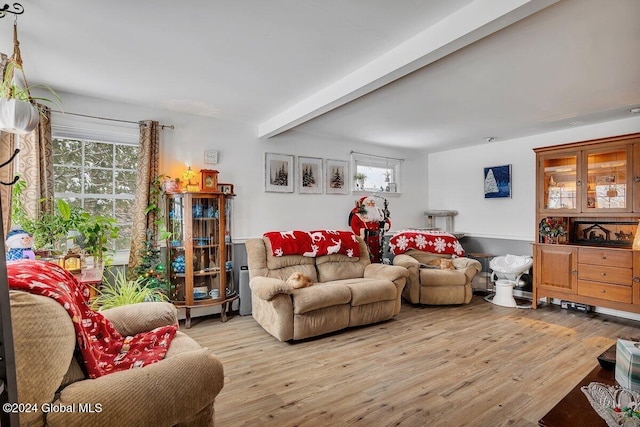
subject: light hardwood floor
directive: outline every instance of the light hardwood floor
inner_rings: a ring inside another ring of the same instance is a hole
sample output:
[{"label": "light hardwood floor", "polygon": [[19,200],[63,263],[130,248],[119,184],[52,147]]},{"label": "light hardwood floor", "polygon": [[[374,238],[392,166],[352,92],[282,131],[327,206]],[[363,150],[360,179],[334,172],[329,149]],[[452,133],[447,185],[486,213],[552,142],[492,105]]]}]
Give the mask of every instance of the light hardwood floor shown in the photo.
[{"label": "light hardwood floor", "polygon": [[640,337],[640,322],[605,315],[576,313],[545,305],[537,310],[504,308],[486,302],[475,295],[471,304],[462,306],[416,307],[404,303],[399,316],[387,322],[345,330],[330,335],[293,343],[281,343],[267,333],[249,316],[234,315],[224,324],[217,317],[195,318],[191,329],[180,328],[203,345],[212,349],[223,363],[225,372],[225,385],[215,402],[216,426],[402,426],[532,426],[589,372],[598,363],[596,357],[621,337]]}]

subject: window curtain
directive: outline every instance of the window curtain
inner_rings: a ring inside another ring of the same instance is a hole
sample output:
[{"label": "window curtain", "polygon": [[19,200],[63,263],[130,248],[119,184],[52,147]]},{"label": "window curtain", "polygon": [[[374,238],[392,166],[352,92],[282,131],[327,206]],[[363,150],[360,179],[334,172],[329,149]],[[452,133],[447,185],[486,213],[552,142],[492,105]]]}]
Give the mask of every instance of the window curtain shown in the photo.
[{"label": "window curtain", "polygon": [[[0,185],[0,196],[2,211],[2,223],[4,232],[3,241],[6,240],[6,235],[10,229],[12,194],[12,187],[7,185]],[[10,159],[13,154],[15,147],[15,142],[16,135],[4,132],[0,132],[0,163],[3,163]],[[0,169],[0,181],[4,183],[12,182],[14,178],[14,162],[12,161]]]},{"label": "window curtain", "polygon": [[53,213],[54,199],[53,161],[52,148],[51,116],[49,107],[39,106],[40,112],[40,120],[36,130],[19,138],[18,171],[27,184],[23,196],[23,205],[29,217],[36,219],[40,212]]},{"label": "window curtain", "polygon": [[149,204],[150,198],[150,188],[152,183],[158,174],[159,152],[159,131],[160,127],[159,122],[148,120],[140,122],[140,140],[138,158],[138,171],[135,196],[133,217],[131,247],[129,258],[129,267],[134,268],[138,263],[138,255],[143,248],[147,235],[147,230],[151,230],[152,236],[157,236],[158,228],[156,221],[155,215],[152,211],[147,215],[146,210]]},{"label": "window curtain", "polygon": [[[54,200],[53,166],[52,149],[51,118],[50,109],[39,104],[40,120],[37,128],[31,133],[24,135],[11,134],[2,132],[0,136],[0,158],[3,162],[10,157],[15,148],[19,148],[20,152],[17,157],[17,168],[13,163],[0,170],[0,179],[4,182],[11,182],[17,169],[26,183],[26,187],[22,195],[24,208],[30,218],[36,219],[40,212],[53,212]],[[10,230],[11,218],[12,186],[1,186],[0,191],[2,198],[2,218],[5,235]]]}]

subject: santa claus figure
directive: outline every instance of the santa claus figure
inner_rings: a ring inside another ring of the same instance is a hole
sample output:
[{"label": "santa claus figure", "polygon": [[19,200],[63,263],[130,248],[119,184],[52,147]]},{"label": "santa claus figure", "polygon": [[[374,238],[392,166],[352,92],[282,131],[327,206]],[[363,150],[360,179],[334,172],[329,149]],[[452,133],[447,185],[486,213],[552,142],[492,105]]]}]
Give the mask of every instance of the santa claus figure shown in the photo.
[{"label": "santa claus figure", "polygon": [[370,255],[371,262],[377,263],[382,261],[382,244],[384,232],[390,229],[390,223],[388,210],[384,210],[377,207],[375,198],[371,196],[364,196],[356,202],[356,206],[352,210],[349,217],[349,223],[354,233],[363,238],[368,247]]}]

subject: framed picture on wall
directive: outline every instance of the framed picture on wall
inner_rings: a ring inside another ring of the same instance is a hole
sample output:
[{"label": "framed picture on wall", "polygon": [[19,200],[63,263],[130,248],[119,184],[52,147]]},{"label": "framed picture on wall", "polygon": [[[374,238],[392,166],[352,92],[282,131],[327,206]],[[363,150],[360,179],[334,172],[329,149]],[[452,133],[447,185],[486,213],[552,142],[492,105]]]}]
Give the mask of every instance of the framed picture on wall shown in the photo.
[{"label": "framed picture on wall", "polygon": [[502,166],[488,167],[484,168],[484,198],[511,198],[511,165],[504,165]]},{"label": "framed picture on wall", "polygon": [[321,158],[306,157],[298,156],[297,162],[298,166],[297,182],[298,184],[298,192],[308,194],[321,194],[323,191],[323,163]]},{"label": "framed picture on wall", "polygon": [[274,153],[265,153],[265,192],[274,192],[291,193],[293,192],[294,172],[294,156]]},{"label": "framed picture on wall", "polygon": [[327,194],[349,194],[349,161],[327,159],[325,162],[325,186]]}]

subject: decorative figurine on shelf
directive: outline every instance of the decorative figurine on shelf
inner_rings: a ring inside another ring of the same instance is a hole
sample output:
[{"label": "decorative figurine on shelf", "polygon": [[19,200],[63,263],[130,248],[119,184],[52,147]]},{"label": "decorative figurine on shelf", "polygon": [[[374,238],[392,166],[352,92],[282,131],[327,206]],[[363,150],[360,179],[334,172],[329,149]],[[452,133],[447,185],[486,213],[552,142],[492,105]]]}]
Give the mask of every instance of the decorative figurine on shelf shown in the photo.
[{"label": "decorative figurine on shelf", "polygon": [[172,265],[173,271],[176,273],[184,273],[186,268],[186,264],[185,257],[184,255],[179,255],[173,260]]},{"label": "decorative figurine on shelf", "polygon": [[23,230],[18,228],[14,228],[7,234],[6,245],[7,251],[6,256],[6,260],[10,261],[24,259],[35,259],[35,254],[32,249],[33,238],[30,234]]},{"label": "decorative figurine on shelf", "polygon": [[382,246],[384,232],[389,230],[391,222],[389,218],[388,203],[384,198],[384,209],[377,207],[374,196],[365,196],[357,201],[349,216],[349,224],[354,233],[362,237],[367,245],[370,255],[371,262],[378,263],[382,261]]}]

